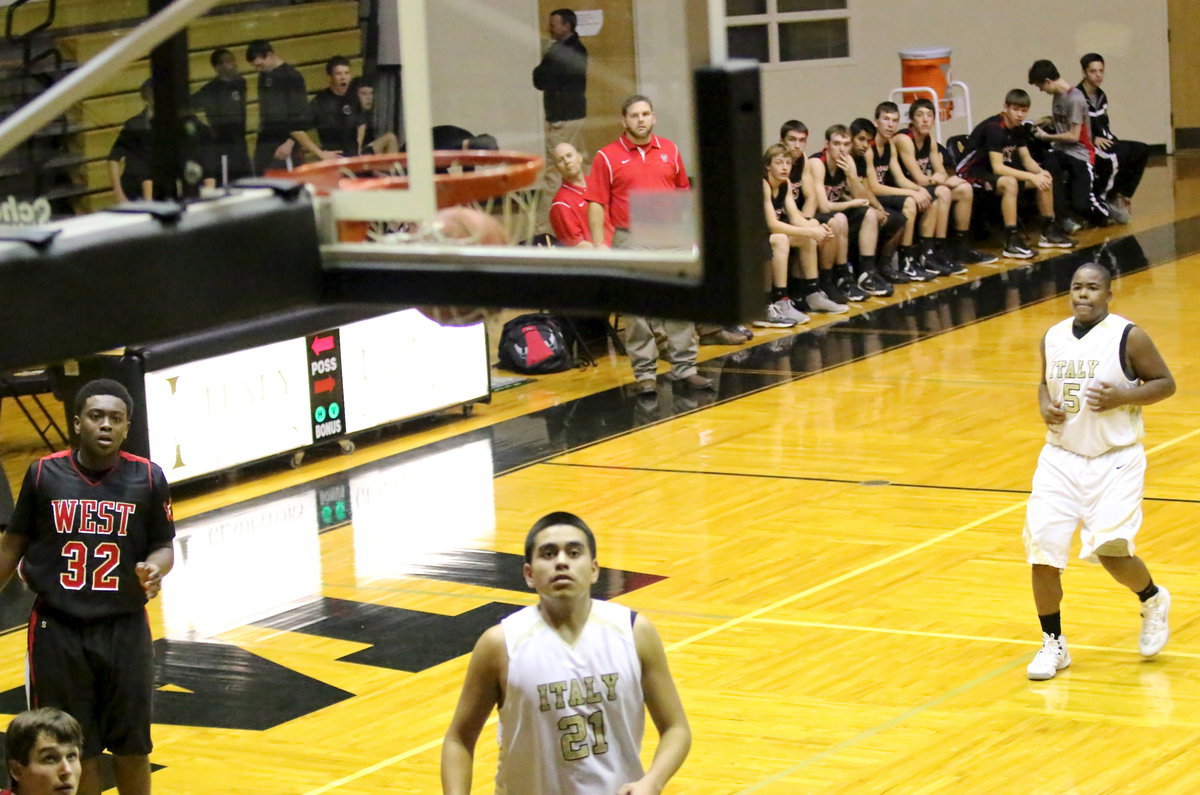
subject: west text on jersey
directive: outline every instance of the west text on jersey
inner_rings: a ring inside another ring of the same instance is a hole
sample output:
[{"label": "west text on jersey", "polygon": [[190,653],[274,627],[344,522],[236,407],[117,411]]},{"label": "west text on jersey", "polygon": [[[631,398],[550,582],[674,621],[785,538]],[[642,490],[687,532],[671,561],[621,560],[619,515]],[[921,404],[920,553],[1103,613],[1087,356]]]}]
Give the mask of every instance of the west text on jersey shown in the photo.
[{"label": "west text on jersey", "polygon": [[59,499],[51,501],[52,513],[57,533],[79,533],[109,535],[115,531],[118,536],[126,536],[129,518],[136,512],[136,503],[103,500],[81,499]]}]

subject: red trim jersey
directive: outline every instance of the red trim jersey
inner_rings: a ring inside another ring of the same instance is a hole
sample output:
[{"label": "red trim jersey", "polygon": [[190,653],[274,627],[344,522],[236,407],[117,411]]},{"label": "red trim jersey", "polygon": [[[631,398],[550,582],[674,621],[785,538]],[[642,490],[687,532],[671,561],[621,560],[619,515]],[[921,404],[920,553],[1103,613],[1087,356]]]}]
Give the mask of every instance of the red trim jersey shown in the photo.
[{"label": "red trim jersey", "polygon": [[691,185],[676,144],[665,138],[653,135],[647,144],[638,147],[623,134],[619,139],[599,150],[588,176],[588,199],[606,206],[608,219],[613,229],[628,229],[630,225],[629,198],[632,191],[657,192],[688,189]]},{"label": "red trim jersey", "polygon": [[20,565],[21,576],[52,610],[87,621],[143,610],[148,599],[136,575],[136,564],[145,560],[152,551],[172,545],[175,534],[168,483],[160,468],[148,460],[122,451],[115,467],[96,476],[80,468],[72,450],[49,455],[32,464],[26,474],[7,532],[26,536],[29,544]]},{"label": "red trim jersey", "polygon": [[[564,182],[555,195],[549,213],[549,219],[555,238],[564,246],[574,246],[581,242],[592,242],[588,213],[589,202],[586,181],[583,187]],[[605,222],[605,245],[612,245],[613,227],[606,213]]]}]

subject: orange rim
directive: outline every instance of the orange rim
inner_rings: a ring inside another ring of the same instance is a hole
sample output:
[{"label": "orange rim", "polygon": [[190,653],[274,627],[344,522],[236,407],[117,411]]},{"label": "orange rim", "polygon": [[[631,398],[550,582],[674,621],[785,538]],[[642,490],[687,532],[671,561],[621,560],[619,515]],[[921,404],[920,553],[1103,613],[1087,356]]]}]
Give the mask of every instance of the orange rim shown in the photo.
[{"label": "orange rim", "polygon": [[[544,160],[539,156],[516,151],[454,150],[433,151],[435,168],[447,168],[452,165],[492,167],[484,171],[464,171],[460,173],[435,173],[434,178],[437,208],[441,208],[483,200],[514,190],[528,187],[535,182],[544,165]],[[394,163],[407,163],[407,153],[394,154],[379,154],[320,161],[303,165],[289,171],[269,171],[265,176],[291,179],[313,185],[319,192],[326,193],[333,190],[380,190],[407,189],[408,176],[386,176],[348,177],[343,173],[348,170],[356,173],[387,171]]]}]

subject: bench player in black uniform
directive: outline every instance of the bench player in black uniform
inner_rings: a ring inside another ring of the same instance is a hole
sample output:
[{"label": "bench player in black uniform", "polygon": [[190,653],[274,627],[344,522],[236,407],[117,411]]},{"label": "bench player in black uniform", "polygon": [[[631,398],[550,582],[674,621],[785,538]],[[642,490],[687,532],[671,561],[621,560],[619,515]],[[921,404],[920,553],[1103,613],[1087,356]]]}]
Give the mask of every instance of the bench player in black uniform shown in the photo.
[{"label": "bench player in black uniform", "polygon": [[100,753],[106,748],[113,753],[119,793],[150,793],[151,703],[154,684],[152,640],[144,605],[159,592],[162,577],[172,569],[174,528],[167,482],[159,466],[121,450],[134,406],[127,390],[116,381],[98,380],[85,384],[76,397],[74,423],[79,448],[49,455],[30,465],[9,523],[0,537],[0,588],[19,567],[22,577],[36,595],[28,630],[27,691],[31,707],[51,706],[69,712],[84,728],[83,767],[79,792],[89,795],[100,793]]},{"label": "bench player in black uniform", "polygon": [[[821,272],[829,271],[831,277],[834,264],[849,262],[849,225],[845,215],[839,212],[823,213],[817,211],[815,201],[816,191],[808,166],[805,150],[809,133],[807,126],[800,120],[790,120],[781,125],[780,140],[794,160],[789,177],[794,204],[801,212],[801,216],[827,225],[834,235],[819,246],[818,264]],[[806,286],[793,279],[789,284],[789,294],[808,295]],[[825,296],[831,303],[844,304],[847,297],[835,291],[834,296]],[[803,311],[829,311],[810,305],[798,307]],[[833,284],[833,278],[819,277],[820,284]],[[807,199],[814,196],[812,203]]]},{"label": "bench player in black uniform", "polygon": [[[916,185],[937,191],[948,199],[933,236],[933,249],[941,260],[949,265],[952,273],[963,273],[969,265],[994,263],[997,257],[971,249],[967,242],[973,208],[974,190],[970,184],[946,169],[942,148],[932,137],[936,112],[933,102],[927,99],[918,99],[909,108],[910,125],[896,137],[897,160],[904,178]],[[953,230],[949,229],[950,209],[953,204]]]},{"label": "bench player in black uniform", "polygon": [[868,189],[880,209],[903,216],[904,224],[900,235],[895,241],[898,245],[898,264],[893,267],[891,253],[881,247],[878,270],[888,282],[897,284],[927,281],[939,274],[927,271],[921,267],[913,247],[917,218],[921,217],[923,224],[930,226],[934,223],[936,209],[928,191],[898,185],[894,177],[894,151],[890,142],[891,135],[866,118],[857,118],[850,126],[852,137],[852,155]]},{"label": "bench player in black uniform", "polygon": [[[771,301],[776,308],[768,313],[785,315],[800,323],[809,321],[805,311],[838,314],[848,312],[848,307],[830,300],[820,289],[818,246],[834,238],[834,233],[828,225],[802,215],[796,203],[789,178],[794,161],[787,145],[776,143],[766,149],[763,156],[763,188],[765,216],[769,232],[773,285]],[[790,300],[794,312],[789,312],[786,303]],[[796,256],[789,256],[794,248]]]},{"label": "bench player in black uniform", "polygon": [[1024,122],[1031,103],[1028,93],[1022,89],[1012,89],[1006,95],[1003,112],[983,120],[970,134],[964,155],[957,167],[957,175],[978,189],[999,196],[1005,239],[1003,253],[1005,257],[1027,259],[1036,256],[1018,227],[1018,193],[1022,185],[1036,190],[1038,208],[1048,230],[1053,231],[1055,213],[1054,206],[1054,177],[1035,161],[1028,148],[1028,139]]},{"label": "bench player in black uniform", "polygon": [[[903,232],[903,216],[892,219],[886,211],[880,211],[871,206],[870,194],[859,175],[851,154],[851,138],[847,126],[832,125],[826,132],[826,145],[822,152],[809,159],[806,171],[811,177],[814,195],[808,195],[802,212],[809,217],[814,210],[822,213],[839,212],[845,213],[849,226],[849,237],[858,243],[858,274],[872,274],[871,281],[882,281],[874,261],[881,231],[887,240]],[[865,293],[857,286],[857,276],[851,271],[848,261],[835,265],[837,284],[829,283],[822,286],[829,297],[837,301],[830,289],[842,293],[851,301],[864,301]],[[838,290],[844,286],[848,291]]]}]

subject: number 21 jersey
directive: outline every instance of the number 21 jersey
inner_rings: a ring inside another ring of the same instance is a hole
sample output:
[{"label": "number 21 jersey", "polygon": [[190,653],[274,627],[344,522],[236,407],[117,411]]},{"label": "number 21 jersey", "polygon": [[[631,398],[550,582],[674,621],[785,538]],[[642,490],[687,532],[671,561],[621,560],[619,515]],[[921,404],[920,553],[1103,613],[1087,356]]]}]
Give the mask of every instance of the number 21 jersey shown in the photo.
[{"label": "number 21 jersey", "polygon": [[644,700],[641,682],[641,667],[634,641],[632,626],[635,615],[628,607],[593,599],[588,621],[574,645],[570,645],[543,621],[537,605],[529,606],[501,620],[508,657],[508,673],[503,703],[499,711],[499,762],[495,792],[505,795],[565,795],[569,793],[615,793],[620,786],[643,777],[639,754],[644,728]]}]

